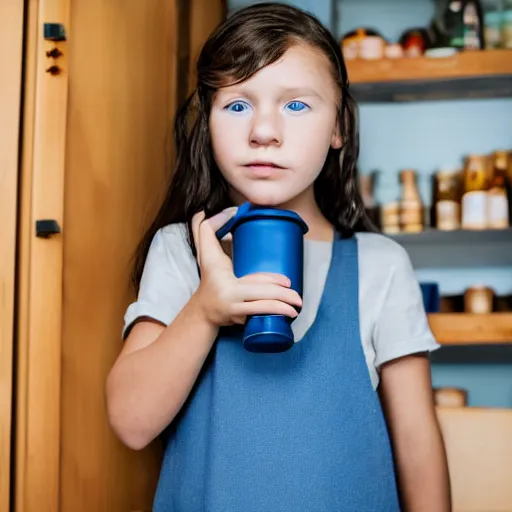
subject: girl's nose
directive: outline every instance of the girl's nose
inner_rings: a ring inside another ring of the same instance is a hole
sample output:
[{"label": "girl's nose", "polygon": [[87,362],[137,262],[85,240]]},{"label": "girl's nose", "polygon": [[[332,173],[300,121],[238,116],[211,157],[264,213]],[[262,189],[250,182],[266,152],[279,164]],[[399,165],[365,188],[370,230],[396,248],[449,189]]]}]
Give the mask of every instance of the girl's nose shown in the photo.
[{"label": "girl's nose", "polygon": [[250,135],[250,144],[253,145],[263,146],[272,145],[279,146],[282,142],[282,128],[281,130],[279,115],[276,113],[269,112],[265,113],[257,113],[253,118]]}]

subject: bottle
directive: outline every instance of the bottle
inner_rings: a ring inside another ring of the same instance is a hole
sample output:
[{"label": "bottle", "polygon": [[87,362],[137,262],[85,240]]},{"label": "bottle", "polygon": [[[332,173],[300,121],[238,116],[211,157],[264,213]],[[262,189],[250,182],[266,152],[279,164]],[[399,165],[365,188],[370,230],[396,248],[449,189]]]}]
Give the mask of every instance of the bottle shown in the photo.
[{"label": "bottle", "polygon": [[496,151],[493,156],[493,165],[491,182],[488,194],[488,227],[494,229],[504,229],[508,228],[510,223],[509,214],[510,188],[510,184],[508,179],[509,157],[507,151]]},{"label": "bottle", "polygon": [[456,170],[441,170],[436,173],[435,180],[435,210],[436,228],[443,231],[456,230],[460,228],[460,172]]},{"label": "bottle", "polygon": [[504,0],[503,7],[503,11],[501,17],[501,47],[507,49],[512,49],[512,0]]},{"label": "bottle", "polygon": [[500,4],[499,0],[483,0],[484,22],[484,31],[485,49],[495,49],[500,47],[501,41],[501,19]]},{"label": "bottle", "polygon": [[417,187],[416,178],[416,174],[414,170],[407,169],[400,172],[400,178],[402,189],[400,204],[400,223],[402,231],[407,232],[421,232],[424,227],[424,213],[422,201]]},{"label": "bottle", "polygon": [[446,6],[444,14],[444,26],[447,33],[448,45],[463,50],[484,49],[484,44],[483,13],[479,0],[448,0]]},{"label": "bottle", "polygon": [[477,50],[484,49],[485,45],[484,34],[484,25],[483,12],[479,0],[468,0],[463,3],[463,15],[464,37],[464,50]]},{"label": "bottle", "polygon": [[381,228],[383,233],[390,234],[396,234],[400,233],[400,205],[398,201],[393,201],[388,203],[383,204],[380,211],[380,222]]},{"label": "bottle", "polygon": [[464,180],[462,202],[462,229],[487,229],[488,196],[488,191],[489,185],[487,164],[486,157],[482,155],[470,155],[466,160],[464,172]]}]

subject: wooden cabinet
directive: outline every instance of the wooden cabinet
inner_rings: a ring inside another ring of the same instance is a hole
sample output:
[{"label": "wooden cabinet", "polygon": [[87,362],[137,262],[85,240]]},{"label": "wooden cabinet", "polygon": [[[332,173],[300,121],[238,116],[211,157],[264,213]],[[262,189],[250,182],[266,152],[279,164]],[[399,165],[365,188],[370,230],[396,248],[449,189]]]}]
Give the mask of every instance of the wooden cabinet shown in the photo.
[{"label": "wooden cabinet", "polygon": [[[0,88],[0,258],[0,512],[11,510],[23,512],[125,512],[150,509],[159,468],[160,449],[157,443],[141,453],[128,450],[116,439],[107,422],[104,393],[105,378],[121,346],[120,335],[125,307],[134,298],[129,279],[131,260],[137,242],[156,209],[171,174],[173,113],[189,86],[190,55],[225,14],[224,2],[201,0],[110,0],[11,0],[0,5],[0,47],[7,53]],[[45,23],[62,24],[66,40],[45,40]],[[36,232],[37,221],[55,221],[58,233]]]}]

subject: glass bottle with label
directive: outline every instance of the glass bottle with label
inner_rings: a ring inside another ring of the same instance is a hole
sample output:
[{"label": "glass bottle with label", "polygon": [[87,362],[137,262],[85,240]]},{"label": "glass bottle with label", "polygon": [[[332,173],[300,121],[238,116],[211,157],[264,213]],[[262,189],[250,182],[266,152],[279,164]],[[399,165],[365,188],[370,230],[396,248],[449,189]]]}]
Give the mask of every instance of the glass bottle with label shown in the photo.
[{"label": "glass bottle with label", "polygon": [[465,0],[463,3],[463,14],[464,36],[464,50],[478,50],[483,49],[485,45],[484,38],[484,24],[482,8],[480,2],[477,0]]},{"label": "glass bottle with label", "polygon": [[512,0],[504,0],[503,5],[503,11],[501,17],[501,47],[507,49],[512,49]]},{"label": "glass bottle with label", "polygon": [[448,36],[448,44],[453,47],[465,50],[480,49],[484,48],[483,14],[480,2],[477,0],[447,0],[444,15],[444,26]]},{"label": "glass bottle with label", "polygon": [[484,13],[484,31],[485,49],[495,49],[500,47],[501,39],[501,21],[500,0],[483,0],[482,5]]},{"label": "glass bottle with label", "polygon": [[407,169],[400,172],[400,178],[402,189],[400,204],[400,223],[403,232],[423,232],[424,224],[423,220],[424,212],[422,201],[418,189],[416,181],[416,174],[414,170]]},{"label": "glass bottle with label", "polygon": [[466,164],[464,170],[464,193],[462,197],[462,227],[465,229],[487,229],[487,204],[489,185],[489,181],[487,160],[484,155],[470,155],[466,160]]},{"label": "glass bottle with label", "polygon": [[509,157],[507,151],[496,151],[493,156],[493,165],[491,182],[488,194],[488,224],[489,228],[498,229],[504,229],[509,227],[509,206],[510,188],[508,179]]},{"label": "glass bottle with label", "polygon": [[464,179],[462,203],[462,228],[467,229],[487,229],[488,193],[489,183],[486,157],[482,155],[471,155],[467,158],[464,173]]},{"label": "glass bottle with label", "polygon": [[436,228],[445,231],[459,229],[461,220],[460,215],[460,172],[456,170],[440,170],[435,177],[435,210]]}]

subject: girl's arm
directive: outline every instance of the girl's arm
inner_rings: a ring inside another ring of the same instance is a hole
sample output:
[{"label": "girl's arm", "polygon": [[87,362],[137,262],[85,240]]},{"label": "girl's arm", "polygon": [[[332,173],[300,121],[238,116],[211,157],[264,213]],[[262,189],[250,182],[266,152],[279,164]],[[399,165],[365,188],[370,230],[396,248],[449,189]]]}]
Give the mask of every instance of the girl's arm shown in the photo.
[{"label": "girl's arm", "polygon": [[434,406],[429,361],[423,354],[403,357],[383,364],[381,368],[381,378],[379,390],[391,437],[398,476],[399,488],[403,512],[451,512],[450,484],[445,450]]},{"label": "girl's arm", "polygon": [[247,315],[270,313],[294,317],[298,314],[294,306],[301,306],[302,302],[299,295],[290,288],[289,280],[283,276],[267,274],[255,274],[238,279],[234,276],[231,260],[223,251],[215,236],[215,230],[227,220],[226,214],[220,214],[204,222],[202,214],[194,218],[194,238],[198,247],[201,282],[197,290],[171,323],[167,327],[151,319],[140,319],[130,332],[122,351],[109,374],[106,387],[108,412],[111,425],[121,440],[133,449],[142,449],[161,433],[177,414],[186,400],[208,355],[217,335],[220,326],[244,322]]}]

